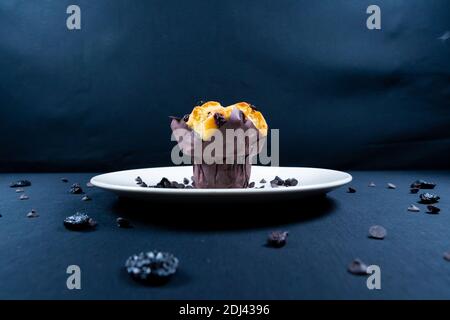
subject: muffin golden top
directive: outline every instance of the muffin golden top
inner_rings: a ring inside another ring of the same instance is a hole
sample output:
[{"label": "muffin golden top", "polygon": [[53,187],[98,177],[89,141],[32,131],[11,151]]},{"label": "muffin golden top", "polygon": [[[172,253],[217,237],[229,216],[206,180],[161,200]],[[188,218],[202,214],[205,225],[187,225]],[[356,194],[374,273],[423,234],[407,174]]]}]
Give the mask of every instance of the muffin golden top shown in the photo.
[{"label": "muffin golden top", "polygon": [[229,120],[231,114],[234,109],[238,109],[242,111],[246,118],[250,120],[259,131],[262,136],[267,136],[268,126],[262,114],[251,105],[245,102],[237,103],[224,108],[219,102],[209,101],[200,106],[195,106],[189,117],[189,119],[186,124],[192,129],[199,134],[203,140],[209,140],[212,136],[218,127],[217,120],[217,116],[221,117],[225,120]]}]

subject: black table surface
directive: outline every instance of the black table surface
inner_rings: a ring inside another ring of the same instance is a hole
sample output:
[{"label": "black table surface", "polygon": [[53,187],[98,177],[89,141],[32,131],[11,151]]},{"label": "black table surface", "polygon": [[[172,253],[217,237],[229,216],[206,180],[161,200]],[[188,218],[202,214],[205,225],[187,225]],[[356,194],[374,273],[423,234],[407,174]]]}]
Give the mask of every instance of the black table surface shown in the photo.
[{"label": "black table surface", "polygon": [[[147,203],[118,199],[115,195],[96,188],[83,188],[92,201],[81,201],[82,196],[69,193],[70,184],[78,182],[84,186],[93,173],[37,174],[0,174],[0,299],[446,299],[450,298],[450,263],[443,258],[443,253],[450,250],[450,207],[447,197],[450,193],[450,172],[444,171],[367,171],[351,172],[354,178],[350,185],[356,188],[357,193],[347,193],[346,187],[331,192],[327,197],[305,200],[241,204],[221,203],[198,204],[160,203]],[[172,252],[180,259],[179,270],[167,285],[156,287],[144,286],[130,278],[124,270],[124,262],[131,254],[154,249]],[[419,178],[436,182],[438,186],[432,191],[442,197],[438,205],[442,210],[439,215],[426,214],[426,206],[417,203],[418,195],[409,193],[409,184]],[[356,257],[369,264],[379,265],[381,269],[381,290],[369,290],[366,285],[366,277],[349,274],[346,267]],[[68,231],[63,225],[62,219],[78,211],[84,211],[98,221],[96,230],[85,232]],[[287,245],[280,249],[265,247],[266,235],[273,230],[286,230],[290,232]],[[81,290],[68,290],[66,286],[67,275],[66,270],[69,265],[78,265],[81,269]],[[24,188],[29,200],[19,200],[20,193],[9,187],[9,182],[24,178],[31,180],[33,186]],[[384,226],[389,233],[384,240],[368,239],[368,228],[375,224]],[[128,218],[134,227],[129,229],[118,228],[115,221],[118,216]],[[422,210],[418,213],[407,212],[409,204],[416,204]],[[26,214],[34,208],[40,217],[27,219]],[[387,189],[387,182],[397,185],[397,189]],[[68,177],[69,183],[62,182],[60,177]],[[367,187],[372,180],[377,187]]]}]

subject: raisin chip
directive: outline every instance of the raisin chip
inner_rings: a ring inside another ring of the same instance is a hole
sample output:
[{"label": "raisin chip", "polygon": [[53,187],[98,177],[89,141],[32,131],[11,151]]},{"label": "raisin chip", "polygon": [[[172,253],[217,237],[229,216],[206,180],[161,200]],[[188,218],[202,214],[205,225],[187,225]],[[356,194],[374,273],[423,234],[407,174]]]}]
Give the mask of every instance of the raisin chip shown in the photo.
[{"label": "raisin chip", "polygon": [[250,182],[248,186],[248,188],[254,188],[255,186],[255,182]]},{"label": "raisin chip", "polygon": [[351,187],[348,187],[348,189],[347,193],[356,193],[356,189]]},{"label": "raisin chip", "polygon": [[411,194],[417,194],[418,193],[420,189],[418,188],[411,188],[410,191]]},{"label": "raisin chip", "polygon": [[290,233],[287,231],[273,231],[268,235],[267,244],[268,246],[276,248],[280,248],[284,246],[286,244],[288,235]]},{"label": "raisin chip", "polygon": [[407,209],[408,211],[413,212],[420,212],[420,208],[419,208],[413,204],[411,204]]},{"label": "raisin chip", "polygon": [[423,193],[418,197],[420,197],[420,201],[419,202],[423,204],[433,204],[439,202],[440,198],[439,196],[429,193]]},{"label": "raisin chip", "polygon": [[10,187],[13,188],[19,188],[31,186],[31,182],[28,180],[20,180],[10,183]]},{"label": "raisin chip", "polygon": [[429,182],[422,180],[416,180],[416,181],[412,183],[410,187],[413,189],[434,189],[436,185],[435,183]]},{"label": "raisin chip", "polygon": [[144,253],[144,252],[130,256],[125,263],[125,267],[128,274],[134,279],[140,282],[147,284],[157,285],[166,283],[176,272],[180,261],[171,253],[154,251]]},{"label": "raisin chip", "polygon": [[83,192],[82,188],[81,188],[80,184],[76,183],[74,183],[69,190],[70,193],[73,194],[82,194]]},{"label": "raisin chip", "polygon": [[388,190],[389,189],[396,189],[397,188],[395,184],[389,183],[387,185]]},{"label": "raisin chip", "polygon": [[28,218],[32,218],[39,217],[39,214],[35,211],[37,210],[32,209],[27,215]]},{"label": "raisin chip", "polygon": [[348,266],[347,270],[352,274],[357,275],[367,275],[367,265],[359,259],[354,259]]},{"label": "raisin chip", "polygon": [[121,217],[118,217],[116,220],[117,226],[121,228],[130,228],[131,226],[131,224],[129,220]]},{"label": "raisin chip", "polygon": [[93,228],[97,225],[96,221],[95,221],[86,214],[78,212],[77,213],[71,216],[66,217],[63,222],[64,225],[67,229],[72,230],[85,230]]},{"label": "raisin chip", "polygon": [[376,225],[369,227],[369,237],[375,239],[381,240],[385,238],[387,234],[387,232],[385,228],[381,226],[377,225]]},{"label": "raisin chip", "polygon": [[441,209],[433,205],[429,205],[427,206],[428,212],[426,213],[433,214],[438,214],[441,210]]},{"label": "raisin chip", "polygon": [[292,186],[296,186],[298,184],[298,180],[294,178],[289,178],[284,181],[284,186],[288,187]]}]

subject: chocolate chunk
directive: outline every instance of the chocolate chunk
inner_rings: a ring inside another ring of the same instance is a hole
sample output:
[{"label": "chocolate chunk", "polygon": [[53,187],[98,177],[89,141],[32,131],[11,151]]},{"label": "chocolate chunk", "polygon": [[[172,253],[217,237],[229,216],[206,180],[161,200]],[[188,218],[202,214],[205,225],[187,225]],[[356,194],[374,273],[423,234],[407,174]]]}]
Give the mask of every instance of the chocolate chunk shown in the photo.
[{"label": "chocolate chunk", "polygon": [[19,197],[19,200],[28,200],[29,198],[27,195],[23,194]]},{"label": "chocolate chunk", "polygon": [[433,214],[438,214],[441,210],[441,209],[433,205],[429,205],[427,206],[428,212],[426,213]]},{"label": "chocolate chunk", "polygon": [[63,223],[66,228],[72,230],[83,230],[90,229],[96,226],[97,223],[91,218],[86,214],[78,212],[77,213],[64,219]]},{"label": "chocolate chunk", "polygon": [[423,204],[431,204],[439,202],[440,197],[436,195],[429,193],[423,193],[418,197],[420,197],[420,201],[419,202]]},{"label": "chocolate chunk", "polygon": [[347,193],[356,193],[356,189],[351,187],[348,187],[348,189]]},{"label": "chocolate chunk", "polygon": [[179,260],[171,253],[154,251],[151,251],[146,253],[142,252],[131,256],[125,261],[125,267],[128,274],[135,280],[148,284],[161,284],[166,282],[172,276],[176,273],[179,264]]},{"label": "chocolate chunk", "polygon": [[369,236],[370,238],[382,240],[383,239],[386,237],[387,233],[386,229],[383,227],[378,225],[374,225],[369,228]]},{"label": "chocolate chunk", "polygon": [[31,182],[28,180],[17,180],[19,181],[12,182],[10,185],[11,188],[19,188],[31,186]]},{"label": "chocolate chunk", "polygon": [[292,186],[296,186],[298,184],[298,180],[294,178],[289,178],[284,181],[284,186],[288,187]]},{"label": "chocolate chunk", "polygon": [[420,189],[416,188],[412,188],[411,190],[410,188],[410,193],[415,194],[417,194],[418,193]]},{"label": "chocolate chunk", "polygon": [[272,187],[276,187],[284,185],[284,180],[277,176],[272,180],[271,179],[270,183]]},{"label": "chocolate chunk", "polygon": [[250,182],[248,186],[248,188],[254,188],[255,186],[255,182]]},{"label": "chocolate chunk", "polygon": [[82,194],[83,192],[82,188],[81,188],[80,184],[76,183],[74,183],[69,190],[70,193],[73,194]]},{"label": "chocolate chunk", "polygon": [[131,226],[131,224],[129,220],[121,217],[118,217],[116,220],[117,226],[121,228],[130,228]]},{"label": "chocolate chunk", "polygon": [[69,180],[66,178],[61,178],[61,181],[65,183],[67,183]]},{"label": "chocolate chunk", "polygon": [[347,269],[348,271],[349,272],[355,275],[367,275],[367,265],[359,259],[355,259],[349,264]]},{"label": "chocolate chunk", "polygon": [[387,186],[388,189],[396,189],[396,185],[392,184],[393,183],[388,183]]},{"label": "chocolate chunk", "polygon": [[436,185],[435,183],[429,182],[422,180],[417,180],[411,184],[411,188],[424,189],[434,189]]},{"label": "chocolate chunk", "polygon": [[27,215],[28,218],[32,218],[39,217],[39,215],[33,208]]},{"label": "chocolate chunk", "polygon": [[288,231],[273,231],[268,235],[267,244],[272,247],[279,248],[283,247],[286,244],[288,233],[289,235]]},{"label": "chocolate chunk", "polygon": [[411,204],[408,208],[407,210],[411,212],[419,212],[420,210],[420,208],[419,208],[413,204]]}]

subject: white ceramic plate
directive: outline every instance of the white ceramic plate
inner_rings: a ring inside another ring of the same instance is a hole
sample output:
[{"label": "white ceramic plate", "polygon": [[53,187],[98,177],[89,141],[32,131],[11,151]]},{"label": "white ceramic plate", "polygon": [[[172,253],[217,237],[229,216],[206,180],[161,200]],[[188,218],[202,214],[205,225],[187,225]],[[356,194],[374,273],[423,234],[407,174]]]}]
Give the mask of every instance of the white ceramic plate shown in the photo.
[{"label": "white ceramic plate", "polygon": [[[113,172],[96,176],[91,179],[91,183],[98,187],[115,193],[120,196],[144,199],[183,200],[205,200],[214,201],[224,198],[231,198],[237,200],[287,198],[297,198],[325,194],[332,190],[348,183],[352,180],[352,176],[344,172],[325,169],[297,167],[280,167],[252,166],[251,181],[255,181],[255,188],[243,189],[178,189],[144,188],[136,184],[135,179],[139,175],[147,185],[155,185],[164,177],[181,183],[186,176],[189,180],[192,175],[192,166],[176,166],[171,167],[150,168]],[[272,188],[269,183],[276,175],[283,179],[294,178],[298,180],[298,185],[294,187],[282,187]],[[257,188],[262,185],[259,181],[264,178],[267,182],[264,188]]]}]

